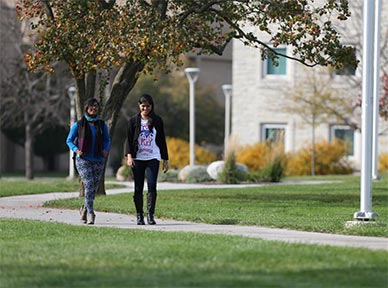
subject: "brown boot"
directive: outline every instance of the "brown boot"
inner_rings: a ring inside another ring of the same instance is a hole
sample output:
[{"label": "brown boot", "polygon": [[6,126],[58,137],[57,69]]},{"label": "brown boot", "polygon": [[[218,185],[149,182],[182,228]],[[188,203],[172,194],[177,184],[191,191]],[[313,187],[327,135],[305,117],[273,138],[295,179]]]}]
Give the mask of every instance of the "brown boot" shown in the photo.
[{"label": "brown boot", "polygon": [[87,211],[84,205],[82,205],[80,209],[80,216],[81,216],[80,218],[81,222],[85,223],[86,225],[87,219]]},{"label": "brown boot", "polygon": [[94,213],[93,214],[89,213],[87,213],[87,224],[89,225],[93,225],[95,222],[95,217],[96,217]]}]

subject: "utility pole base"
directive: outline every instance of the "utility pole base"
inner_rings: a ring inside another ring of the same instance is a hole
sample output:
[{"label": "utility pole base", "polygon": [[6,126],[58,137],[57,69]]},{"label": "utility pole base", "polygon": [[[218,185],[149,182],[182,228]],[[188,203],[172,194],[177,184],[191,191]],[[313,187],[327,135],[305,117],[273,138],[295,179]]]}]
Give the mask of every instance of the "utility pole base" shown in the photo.
[{"label": "utility pole base", "polygon": [[354,218],[355,220],[368,221],[372,220],[373,222],[378,216],[379,215],[375,212],[363,212],[359,211],[354,214]]},{"label": "utility pole base", "polygon": [[376,225],[381,227],[385,227],[388,225],[385,222],[371,221],[353,220],[355,221],[347,221],[345,224],[345,228],[351,228],[356,226],[365,225],[369,225],[376,226]]}]

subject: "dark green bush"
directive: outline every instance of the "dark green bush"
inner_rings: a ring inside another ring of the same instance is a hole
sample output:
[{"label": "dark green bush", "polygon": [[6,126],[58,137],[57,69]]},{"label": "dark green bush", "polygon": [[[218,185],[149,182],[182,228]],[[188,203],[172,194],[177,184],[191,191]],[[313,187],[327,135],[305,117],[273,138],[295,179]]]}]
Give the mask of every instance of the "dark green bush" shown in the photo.
[{"label": "dark green bush", "polygon": [[258,172],[254,172],[251,177],[252,178],[254,182],[280,182],[281,178],[283,177],[284,173],[283,161],[282,161],[281,157],[275,157],[273,161],[270,163],[266,164],[263,170]]}]

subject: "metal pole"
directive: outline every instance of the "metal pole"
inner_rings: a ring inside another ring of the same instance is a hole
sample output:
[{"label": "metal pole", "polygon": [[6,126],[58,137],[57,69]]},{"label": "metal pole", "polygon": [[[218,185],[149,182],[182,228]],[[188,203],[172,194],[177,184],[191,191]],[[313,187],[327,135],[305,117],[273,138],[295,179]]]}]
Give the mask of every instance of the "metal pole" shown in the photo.
[{"label": "metal pole", "polygon": [[364,0],[363,48],[362,73],[362,148],[361,171],[361,180],[360,211],[354,214],[354,218],[357,220],[369,220],[377,217],[376,213],[372,212],[372,176],[372,130],[373,126],[372,120],[373,106],[372,108],[373,98],[373,42],[374,34],[373,30],[374,10],[374,0]]},{"label": "metal pole", "polygon": [[373,138],[372,174],[372,179],[377,180],[380,178],[378,174],[378,141],[379,119],[379,103],[380,81],[380,32],[381,10],[381,0],[376,0],[375,4],[374,41],[374,57],[373,62],[374,66],[373,93]]},{"label": "metal pole", "polygon": [[184,70],[189,81],[190,87],[190,98],[189,102],[190,114],[190,147],[190,166],[194,166],[195,164],[195,83],[197,80],[199,75],[200,69],[198,68],[187,68]]},{"label": "metal pole", "polygon": [[195,84],[192,80],[190,83],[190,101],[189,105],[190,109],[190,116],[189,120],[190,124],[190,138],[189,136],[190,142],[190,166],[191,166],[195,165],[195,90],[194,88]]},{"label": "metal pole", "polygon": [[[70,99],[70,127],[72,126],[75,121],[75,94],[76,90],[74,86],[70,86],[68,89],[68,95]],[[74,179],[75,176],[73,162],[73,151],[70,150],[69,155],[69,174],[68,179]]]},{"label": "metal pole", "polygon": [[230,100],[232,93],[232,85],[228,84],[224,84],[226,85],[222,85],[223,92],[225,96],[225,122],[224,149],[224,153],[225,155],[228,147],[230,135],[230,110],[231,112],[230,105]]}]

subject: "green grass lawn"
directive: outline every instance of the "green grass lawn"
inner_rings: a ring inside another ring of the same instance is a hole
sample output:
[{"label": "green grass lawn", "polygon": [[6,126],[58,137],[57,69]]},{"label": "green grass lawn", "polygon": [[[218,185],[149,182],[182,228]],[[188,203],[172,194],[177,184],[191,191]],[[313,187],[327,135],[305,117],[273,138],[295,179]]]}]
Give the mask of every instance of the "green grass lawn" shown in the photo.
[{"label": "green grass lawn", "polygon": [[[163,232],[68,225],[27,220],[0,219],[0,287],[307,287],[388,287],[388,252],[354,248],[296,244],[268,241],[237,236]],[[275,185],[255,188],[211,189],[172,191],[159,191],[156,217],[162,217],[218,224],[257,225],[315,231],[388,237],[388,228],[377,225],[363,225],[357,228],[345,229],[344,225],[360,207],[359,177],[314,177],[315,180],[341,180],[341,182],[316,185]],[[36,193],[60,191],[78,191],[78,184],[75,180],[73,187],[65,180],[11,182],[4,190],[4,180],[0,180],[1,194],[7,190],[10,195],[25,194],[26,190]],[[121,195],[99,196],[96,200],[96,210],[126,213],[135,213],[132,201],[132,194],[126,193]],[[373,182],[373,211],[380,213],[378,220],[388,223],[388,183],[385,176],[382,181]],[[78,210],[83,199],[76,198],[49,202],[49,206],[73,208]],[[312,178],[299,178],[297,180],[309,180]]]},{"label": "green grass lawn", "polygon": [[[345,228],[345,222],[353,220],[354,213],[360,210],[360,177],[346,176],[340,182],[315,185],[275,185],[260,187],[220,189],[216,188],[173,191],[159,191],[156,214],[157,217],[218,224],[253,225],[321,232],[358,235],[388,237],[388,226],[383,226],[376,224],[359,226],[351,228]],[[132,200],[132,194],[126,194],[97,197],[95,207],[97,211],[101,211],[136,214]],[[382,181],[373,182],[373,211],[379,214],[377,221],[388,223],[388,181],[386,176]],[[83,200],[78,198],[48,202],[46,206],[61,207],[78,209]]]},{"label": "green grass lawn", "polygon": [[331,287],[387,287],[388,252],[362,249],[284,243],[234,236],[187,233],[178,233],[79,226],[24,220],[0,219],[0,287],[234,287]]}]

